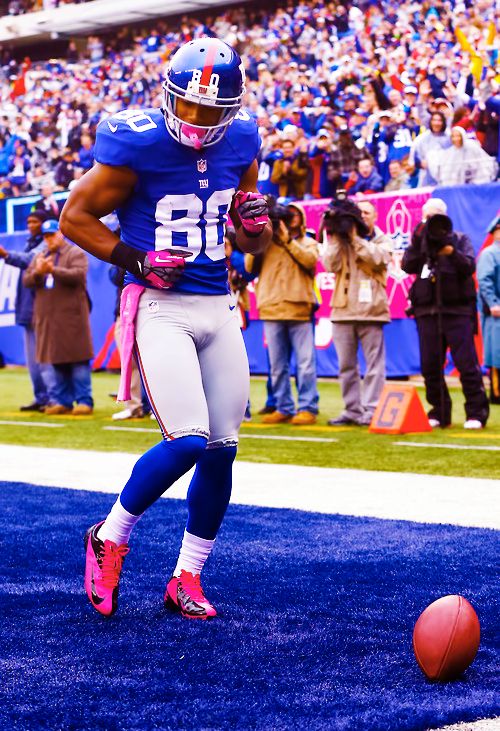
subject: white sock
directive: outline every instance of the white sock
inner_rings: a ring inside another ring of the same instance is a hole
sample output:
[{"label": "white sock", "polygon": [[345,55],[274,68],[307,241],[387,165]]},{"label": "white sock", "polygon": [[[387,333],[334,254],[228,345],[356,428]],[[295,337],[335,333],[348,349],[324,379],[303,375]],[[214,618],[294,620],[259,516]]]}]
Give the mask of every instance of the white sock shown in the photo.
[{"label": "white sock", "polygon": [[193,575],[201,573],[204,565],[214,546],[215,540],[209,540],[198,537],[189,533],[185,530],[177,563],[173,575],[179,577],[182,570],[192,573]]},{"label": "white sock", "polygon": [[118,497],[104,523],[99,530],[97,536],[102,541],[107,539],[119,545],[128,543],[131,534],[134,527],[143,514],[136,516],[131,514],[123,508]]}]

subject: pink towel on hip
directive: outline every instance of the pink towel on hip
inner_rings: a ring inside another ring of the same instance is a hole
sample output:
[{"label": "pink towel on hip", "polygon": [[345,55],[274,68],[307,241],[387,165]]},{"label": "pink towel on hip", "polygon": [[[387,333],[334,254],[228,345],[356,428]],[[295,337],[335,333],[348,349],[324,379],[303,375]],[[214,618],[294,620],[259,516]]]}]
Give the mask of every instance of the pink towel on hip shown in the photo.
[{"label": "pink towel on hip", "polygon": [[134,283],[126,285],[122,292],[120,304],[121,336],[121,374],[117,400],[120,401],[128,401],[131,397],[130,388],[131,384],[132,362],[132,355],[135,342],[135,322],[139,301],[142,294],[145,290],[145,287]]}]

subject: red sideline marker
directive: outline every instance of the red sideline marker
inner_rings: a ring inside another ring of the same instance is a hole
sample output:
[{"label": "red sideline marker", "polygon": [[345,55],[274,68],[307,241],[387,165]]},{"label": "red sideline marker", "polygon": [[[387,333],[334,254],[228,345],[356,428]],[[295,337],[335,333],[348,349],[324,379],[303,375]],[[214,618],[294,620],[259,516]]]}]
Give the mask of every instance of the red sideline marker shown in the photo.
[{"label": "red sideline marker", "polygon": [[426,414],[415,387],[411,385],[397,385],[385,384],[370,425],[369,431],[375,433],[397,434],[427,432],[432,431]]}]

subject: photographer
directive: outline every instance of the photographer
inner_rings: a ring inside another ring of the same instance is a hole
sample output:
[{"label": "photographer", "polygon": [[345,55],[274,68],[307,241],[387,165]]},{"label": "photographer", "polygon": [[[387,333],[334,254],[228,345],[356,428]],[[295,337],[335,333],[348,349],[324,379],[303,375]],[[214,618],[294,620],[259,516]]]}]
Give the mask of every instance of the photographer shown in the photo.
[{"label": "photographer", "polygon": [[[315,423],[318,410],[318,398],[316,380],[316,358],[312,317],[316,303],[313,286],[319,252],[317,242],[305,234],[305,215],[299,203],[286,206],[274,204],[269,213],[273,226],[273,239],[267,250],[259,257],[245,256],[245,267],[259,276],[255,290],[260,316],[264,323],[264,330],[267,341],[273,393],[276,401],[276,410],[263,416],[263,423],[276,424],[290,422],[294,425],[307,425]],[[297,371],[298,409],[296,413],[290,382],[290,359],[293,351],[295,355]]]},{"label": "photographer", "polygon": [[485,426],[490,411],[474,343],[477,319],[476,310],[476,294],[473,276],[475,269],[475,257],[471,242],[465,234],[453,231],[452,220],[442,212],[446,208],[442,200],[429,199],[423,207],[424,216],[428,216],[414,231],[411,244],[405,252],[402,262],[402,269],[408,273],[418,275],[410,290],[411,312],[415,317],[419,336],[421,369],[425,382],[427,400],[431,406],[428,416],[432,427],[445,427],[451,424],[452,405],[443,372],[447,347],[450,348],[454,363],[459,372],[465,401],[466,420],[463,427],[467,429],[479,429]]},{"label": "photographer", "polygon": [[[331,319],[333,324],[333,338],[339,361],[339,377],[345,408],[340,416],[328,421],[329,426],[350,425],[369,425],[385,382],[385,348],[383,334],[383,325],[391,320],[386,291],[386,275],[392,252],[392,240],[375,226],[376,210],[369,201],[360,201],[359,206],[348,200],[338,200],[324,215],[323,226],[327,239],[327,246],[322,259],[326,270],[336,274],[335,290],[332,299]],[[366,363],[366,371],[362,387],[359,371],[358,348],[361,343]]]}]

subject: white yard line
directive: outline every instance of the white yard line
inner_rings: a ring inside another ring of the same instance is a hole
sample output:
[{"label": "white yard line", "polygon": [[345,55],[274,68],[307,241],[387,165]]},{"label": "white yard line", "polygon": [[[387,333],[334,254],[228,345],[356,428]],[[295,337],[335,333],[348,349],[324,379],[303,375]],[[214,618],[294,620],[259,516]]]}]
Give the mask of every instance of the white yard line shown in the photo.
[{"label": "white yard line", "polygon": [[487,451],[500,451],[500,446],[482,445],[463,445],[440,443],[410,442],[406,441],[404,442],[393,442],[394,445],[399,446],[419,447],[426,448],[438,448],[460,450]]},{"label": "white yard line", "polygon": [[[232,503],[278,508],[289,508],[315,512],[436,523],[449,523],[462,526],[500,529],[500,512],[491,506],[498,505],[499,480],[398,473],[240,462],[236,461],[234,471]],[[139,455],[111,452],[79,451],[5,445],[0,445],[0,480],[113,493],[118,493],[128,478]],[[182,478],[166,493],[166,497],[179,498],[185,497],[192,471]]]},{"label": "white yard line", "polygon": [[6,420],[0,420],[0,425],[20,426],[31,427],[54,428],[61,428],[65,427],[65,424],[60,424],[44,422],[25,421],[13,420],[12,421]]}]

